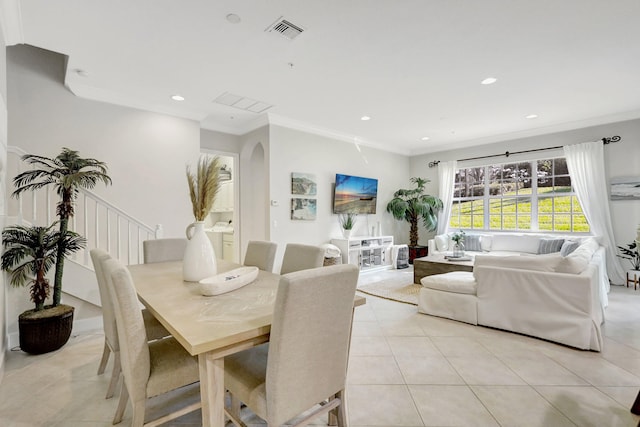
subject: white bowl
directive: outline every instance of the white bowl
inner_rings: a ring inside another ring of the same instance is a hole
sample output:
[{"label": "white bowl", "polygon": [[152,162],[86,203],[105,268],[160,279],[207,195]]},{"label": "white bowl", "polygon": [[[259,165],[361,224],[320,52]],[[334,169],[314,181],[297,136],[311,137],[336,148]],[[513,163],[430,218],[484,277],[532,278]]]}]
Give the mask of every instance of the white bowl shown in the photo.
[{"label": "white bowl", "polygon": [[217,295],[235,290],[252,282],[257,278],[259,271],[258,267],[252,266],[247,267],[242,267],[200,280],[199,282],[201,295],[210,296]]}]

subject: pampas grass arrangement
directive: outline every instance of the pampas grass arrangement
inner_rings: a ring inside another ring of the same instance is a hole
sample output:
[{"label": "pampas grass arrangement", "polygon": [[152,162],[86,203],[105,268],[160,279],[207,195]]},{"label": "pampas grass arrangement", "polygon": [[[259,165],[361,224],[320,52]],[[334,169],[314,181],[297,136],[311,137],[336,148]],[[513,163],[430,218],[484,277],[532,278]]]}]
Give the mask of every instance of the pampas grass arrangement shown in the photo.
[{"label": "pampas grass arrangement", "polygon": [[220,181],[219,174],[221,167],[221,162],[220,157],[202,156],[198,162],[196,174],[192,173],[189,165],[186,172],[194,216],[197,221],[204,221],[212,208],[216,196],[220,188]]}]

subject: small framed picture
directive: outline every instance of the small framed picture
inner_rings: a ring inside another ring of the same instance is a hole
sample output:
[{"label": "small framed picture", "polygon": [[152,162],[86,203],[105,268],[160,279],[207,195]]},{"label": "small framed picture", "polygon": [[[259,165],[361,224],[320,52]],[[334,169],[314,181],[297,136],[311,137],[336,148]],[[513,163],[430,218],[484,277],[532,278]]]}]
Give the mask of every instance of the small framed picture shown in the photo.
[{"label": "small framed picture", "polygon": [[315,220],[317,212],[317,200],[310,198],[291,198],[291,220]]},{"label": "small framed picture", "polygon": [[317,187],[316,178],[314,174],[301,173],[297,173],[293,172],[291,175],[291,194],[296,195],[313,196],[317,195]]}]

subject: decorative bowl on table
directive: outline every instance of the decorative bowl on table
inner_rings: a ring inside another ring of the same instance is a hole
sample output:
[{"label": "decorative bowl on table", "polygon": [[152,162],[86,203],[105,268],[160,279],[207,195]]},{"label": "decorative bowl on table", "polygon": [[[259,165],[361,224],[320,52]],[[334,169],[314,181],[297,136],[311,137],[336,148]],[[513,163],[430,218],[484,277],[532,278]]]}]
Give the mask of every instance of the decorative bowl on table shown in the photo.
[{"label": "decorative bowl on table", "polygon": [[257,267],[251,266],[238,268],[200,280],[199,282],[200,288],[200,292],[205,296],[212,296],[221,294],[235,290],[252,282],[257,278],[259,271]]}]

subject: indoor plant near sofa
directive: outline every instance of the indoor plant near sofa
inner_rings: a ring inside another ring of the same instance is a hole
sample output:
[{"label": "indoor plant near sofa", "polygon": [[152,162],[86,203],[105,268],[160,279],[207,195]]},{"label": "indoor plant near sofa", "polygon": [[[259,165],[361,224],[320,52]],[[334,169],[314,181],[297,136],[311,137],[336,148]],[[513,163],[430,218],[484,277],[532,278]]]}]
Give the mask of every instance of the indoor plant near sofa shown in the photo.
[{"label": "indoor plant near sofa", "polygon": [[342,231],[343,235],[345,239],[349,239],[353,228],[357,219],[357,214],[355,213],[347,212],[349,213],[339,214],[339,221]]},{"label": "indoor plant near sofa", "polygon": [[394,194],[394,198],[387,204],[386,208],[387,212],[391,213],[395,219],[408,221],[410,225],[409,244],[409,262],[412,263],[414,258],[427,255],[427,247],[418,245],[418,221],[422,218],[423,224],[427,231],[434,231],[437,227],[437,214],[443,207],[443,203],[438,197],[425,194],[425,185],[429,180],[418,177],[412,177],[410,181],[418,186],[413,189],[399,189]]},{"label": "indoor plant near sofa", "polygon": [[[107,174],[107,167],[105,163],[91,158],[81,158],[78,152],[64,147],[59,155],[53,158],[29,154],[23,156],[22,160],[32,165],[32,169],[23,172],[16,176],[13,181],[15,188],[12,196],[17,197],[27,191],[32,191],[53,186],[56,193],[60,199],[56,207],[56,213],[59,219],[58,226],[59,226],[55,257],[55,275],[51,308],[55,308],[61,305],[63,271],[65,258],[70,254],[67,239],[76,235],[68,230],[70,218],[74,216],[74,205],[80,189],[93,189],[98,182],[102,182],[106,185],[111,184],[111,179]],[[69,330],[67,337],[57,348],[64,345],[70,336],[73,312],[73,306],[70,310]],[[42,348],[46,348],[47,335],[44,333],[40,336]],[[46,317],[46,313],[38,313],[39,318]],[[19,319],[19,328],[23,320]],[[56,350],[52,348],[43,352]]]}]

